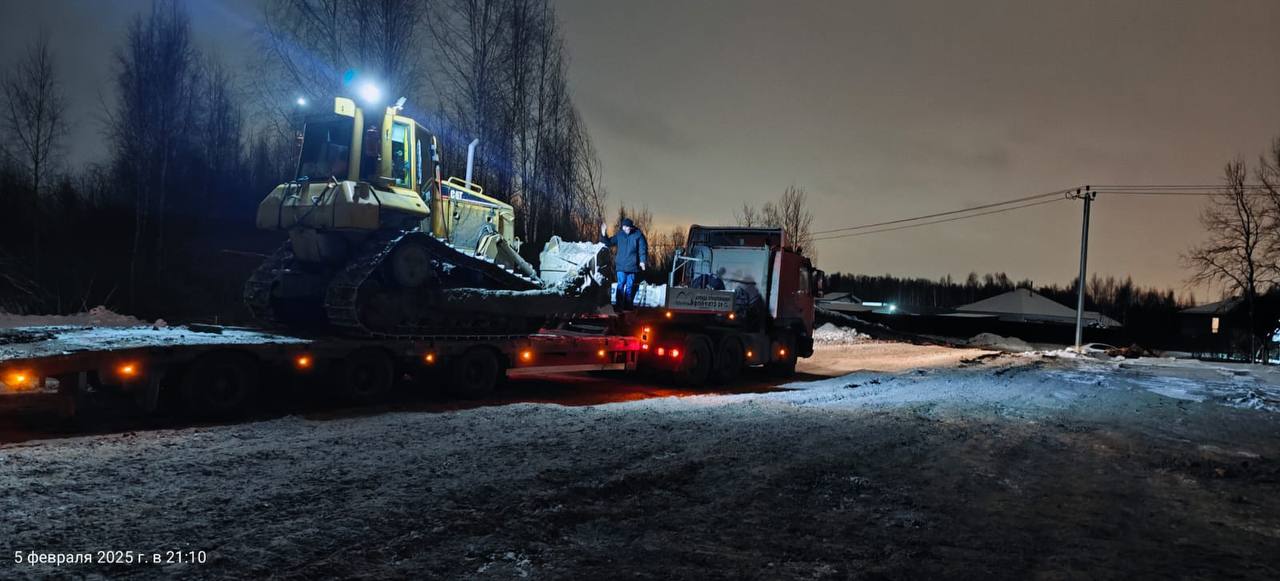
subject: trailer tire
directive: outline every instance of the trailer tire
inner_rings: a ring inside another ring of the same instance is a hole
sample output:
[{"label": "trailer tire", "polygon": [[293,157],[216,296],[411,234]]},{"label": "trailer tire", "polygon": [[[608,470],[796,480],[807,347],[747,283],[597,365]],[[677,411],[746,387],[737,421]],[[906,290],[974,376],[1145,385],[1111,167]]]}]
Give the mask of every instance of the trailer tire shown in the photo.
[{"label": "trailer tire", "polygon": [[374,403],[384,398],[394,386],[396,377],[394,361],[385,350],[374,348],[362,348],[353,352],[342,361],[339,391],[343,398],[353,403],[360,404]]},{"label": "trailer tire", "polygon": [[685,354],[675,372],[674,378],[677,384],[686,387],[693,387],[705,385],[714,368],[714,359],[710,340],[705,336],[696,334],[687,336],[685,343]]},{"label": "trailer tire", "polygon": [[497,352],[489,348],[475,347],[465,352],[452,363],[447,391],[452,395],[464,399],[478,399],[491,395],[504,376],[503,364]]},{"label": "trailer tire", "polygon": [[713,379],[718,383],[728,383],[737,379],[740,375],[745,363],[745,351],[742,343],[736,336],[730,335],[721,339],[714,358],[715,368]]},{"label": "trailer tire", "polygon": [[188,414],[200,417],[222,417],[231,416],[243,411],[252,401],[257,392],[259,375],[257,362],[252,356],[241,353],[223,351],[209,353],[198,358],[185,370],[181,385],[182,397]]}]

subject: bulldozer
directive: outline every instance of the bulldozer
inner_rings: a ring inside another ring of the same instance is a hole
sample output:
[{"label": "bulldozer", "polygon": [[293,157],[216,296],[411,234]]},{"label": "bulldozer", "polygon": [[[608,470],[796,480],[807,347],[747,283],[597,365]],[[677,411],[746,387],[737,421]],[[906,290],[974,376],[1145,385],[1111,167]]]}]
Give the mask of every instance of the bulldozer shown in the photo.
[{"label": "bulldozer", "polygon": [[295,328],[329,327],[355,334],[400,337],[517,333],[535,331],[548,317],[591,311],[604,302],[599,262],[607,256],[600,244],[551,240],[541,258],[555,269],[542,276],[519,253],[521,242],[515,235],[515,209],[470,181],[474,141],[469,148],[467,178],[442,178],[438,138],[403,112],[404,99],[384,108],[360,107],[350,98],[336,97],[332,109],[303,117],[295,178],[274,188],[258,206],[255,225],[261,229],[287,232],[288,240],[255,271],[245,285],[245,301],[254,318]]}]

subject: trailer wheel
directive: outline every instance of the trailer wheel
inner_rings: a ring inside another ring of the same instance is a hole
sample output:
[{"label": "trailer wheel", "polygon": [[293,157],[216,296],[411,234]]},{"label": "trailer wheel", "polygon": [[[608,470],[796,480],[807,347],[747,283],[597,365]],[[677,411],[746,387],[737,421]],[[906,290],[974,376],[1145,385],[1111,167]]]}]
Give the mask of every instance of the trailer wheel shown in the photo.
[{"label": "trailer wheel", "polygon": [[452,363],[448,393],[463,399],[476,399],[490,395],[496,388],[503,375],[503,367],[498,355],[493,349],[479,347],[468,350]]},{"label": "trailer wheel", "polygon": [[700,386],[706,383],[714,367],[711,344],[708,338],[702,335],[691,335],[686,338],[685,345],[685,353],[675,373],[675,380],[677,384],[689,387]]},{"label": "trailer wheel", "polygon": [[792,376],[795,373],[797,361],[797,355],[795,347],[795,342],[791,335],[783,335],[778,338],[775,348],[779,346],[786,351],[781,359],[772,360],[773,354],[771,354],[771,361],[765,365],[766,371],[773,376],[783,378]]},{"label": "trailer wheel", "polygon": [[197,358],[186,370],[182,382],[182,394],[188,413],[202,417],[220,417],[233,415],[241,411],[249,405],[257,391],[258,385],[257,361],[249,355],[231,352],[214,352]]},{"label": "trailer wheel", "polygon": [[713,379],[718,382],[725,383],[732,382],[738,378],[743,368],[745,360],[745,351],[741,341],[736,337],[731,335],[725,337],[721,340],[715,355],[715,370],[713,374]]},{"label": "trailer wheel", "polygon": [[354,403],[365,404],[378,401],[393,389],[395,379],[395,366],[390,356],[384,350],[373,348],[365,348],[354,351],[343,362],[339,390],[344,398]]}]

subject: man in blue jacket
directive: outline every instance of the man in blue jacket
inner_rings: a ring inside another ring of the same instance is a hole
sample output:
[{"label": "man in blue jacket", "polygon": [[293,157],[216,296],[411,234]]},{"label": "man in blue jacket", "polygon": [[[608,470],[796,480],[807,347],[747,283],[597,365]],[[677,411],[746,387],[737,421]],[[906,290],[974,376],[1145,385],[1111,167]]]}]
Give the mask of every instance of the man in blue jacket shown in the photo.
[{"label": "man in blue jacket", "polygon": [[632,310],[634,297],[636,290],[636,275],[646,269],[648,246],[644,235],[628,217],[621,220],[621,231],[610,237],[607,233],[607,224],[601,223],[601,241],[608,246],[613,246],[617,248],[615,259],[615,269],[617,277],[617,285],[615,303],[618,311]]}]

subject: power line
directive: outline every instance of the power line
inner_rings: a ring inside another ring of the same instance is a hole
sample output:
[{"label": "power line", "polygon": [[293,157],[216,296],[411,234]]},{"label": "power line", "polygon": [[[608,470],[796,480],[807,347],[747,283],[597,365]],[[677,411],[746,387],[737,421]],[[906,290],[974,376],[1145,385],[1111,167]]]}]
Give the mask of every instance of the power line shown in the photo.
[{"label": "power line", "polygon": [[887,221],[831,229],[813,232],[815,236],[856,230],[860,230],[917,221],[927,219],[966,213],[1044,198],[1063,195],[1072,190],[1067,189],[1028,196],[961,209]]},{"label": "power line", "polygon": [[815,242],[868,235],[938,224],[996,214],[1043,205],[1051,203],[1064,201],[1068,198],[1059,197],[1045,200],[1041,200],[1014,206],[1001,208],[969,215],[958,216],[937,220],[867,231],[833,235],[813,238]]}]

